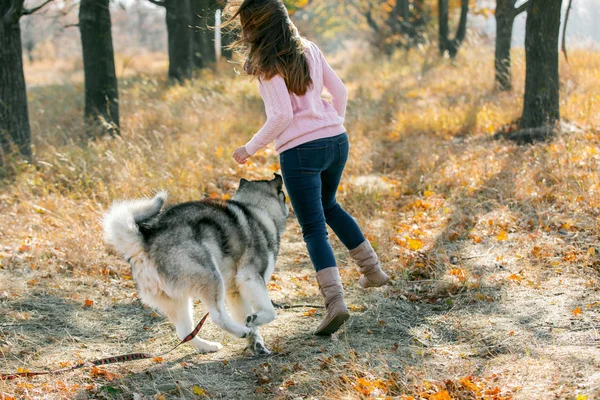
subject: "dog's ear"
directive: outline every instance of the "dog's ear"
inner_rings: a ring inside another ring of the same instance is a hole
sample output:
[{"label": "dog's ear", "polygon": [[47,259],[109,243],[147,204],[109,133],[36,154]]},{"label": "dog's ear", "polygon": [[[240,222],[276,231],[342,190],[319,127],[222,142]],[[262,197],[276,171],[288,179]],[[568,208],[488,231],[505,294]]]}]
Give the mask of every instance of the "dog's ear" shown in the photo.
[{"label": "dog's ear", "polygon": [[274,179],[270,181],[273,186],[274,187],[279,191],[281,191],[283,186],[283,180],[282,176],[276,173],[274,175]]},{"label": "dog's ear", "polygon": [[241,188],[246,184],[250,182],[247,179],[243,178],[242,177],[239,184],[239,188]]}]

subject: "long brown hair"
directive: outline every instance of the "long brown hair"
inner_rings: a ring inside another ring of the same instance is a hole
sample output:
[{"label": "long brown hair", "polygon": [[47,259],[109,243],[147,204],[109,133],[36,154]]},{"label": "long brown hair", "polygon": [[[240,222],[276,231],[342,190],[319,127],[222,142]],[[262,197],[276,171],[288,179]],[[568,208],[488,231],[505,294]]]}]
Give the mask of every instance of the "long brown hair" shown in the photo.
[{"label": "long brown hair", "polygon": [[245,56],[244,72],[261,79],[268,80],[277,75],[283,77],[289,91],[299,95],[304,95],[312,83],[309,66],[305,54],[305,45],[295,26],[290,19],[286,9],[281,0],[238,0],[229,2],[226,11],[231,16],[226,24],[236,26],[241,29],[238,40],[230,46]]}]

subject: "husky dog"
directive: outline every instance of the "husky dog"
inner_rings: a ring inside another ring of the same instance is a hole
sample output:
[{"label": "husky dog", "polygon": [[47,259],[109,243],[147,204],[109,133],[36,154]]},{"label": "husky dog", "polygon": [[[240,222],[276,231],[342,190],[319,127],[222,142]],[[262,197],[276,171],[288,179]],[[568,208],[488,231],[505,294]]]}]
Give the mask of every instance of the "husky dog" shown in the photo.
[{"label": "husky dog", "polygon": [[[137,283],[140,299],[146,304],[157,309],[175,325],[178,336],[183,339],[193,330],[192,308],[194,299],[200,299],[215,324],[235,337],[247,338],[250,348],[257,354],[269,354],[257,328],[274,320],[277,316],[265,286],[273,273],[281,239],[289,212],[282,189],[282,177],[276,174],[271,181],[250,181],[242,179],[235,195],[231,201],[215,201],[211,200],[183,203],[161,210],[167,196],[165,192],[160,192],[152,199],[115,202],[105,216],[103,222],[105,241],[115,247],[131,265],[132,275]],[[222,344],[206,341],[197,337],[190,342],[198,352],[215,352],[222,348]],[[226,301],[232,317],[225,310]]]}]

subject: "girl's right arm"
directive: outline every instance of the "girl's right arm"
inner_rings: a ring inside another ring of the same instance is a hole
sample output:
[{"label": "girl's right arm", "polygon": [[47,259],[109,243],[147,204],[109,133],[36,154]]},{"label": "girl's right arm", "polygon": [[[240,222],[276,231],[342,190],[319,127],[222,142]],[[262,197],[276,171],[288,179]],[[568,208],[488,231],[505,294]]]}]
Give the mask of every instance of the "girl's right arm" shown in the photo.
[{"label": "girl's right arm", "polygon": [[323,83],[331,95],[332,97],[332,104],[339,116],[343,118],[345,117],[347,102],[347,89],[341,80],[325,59],[325,58],[319,49],[319,53],[321,57],[323,68]]}]

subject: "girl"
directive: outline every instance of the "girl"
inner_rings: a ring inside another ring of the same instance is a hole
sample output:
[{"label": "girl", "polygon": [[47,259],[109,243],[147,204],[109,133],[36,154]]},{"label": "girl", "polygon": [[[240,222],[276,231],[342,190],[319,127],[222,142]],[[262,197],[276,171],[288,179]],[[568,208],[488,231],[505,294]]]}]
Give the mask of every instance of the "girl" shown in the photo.
[{"label": "girl", "polygon": [[[355,221],[336,201],[336,193],[349,153],[349,140],[343,125],[346,110],[347,94],[345,86],[326,61],[318,47],[300,36],[281,0],[245,0],[230,4],[233,17],[229,21],[241,25],[241,33],[237,45],[245,49],[245,72],[258,78],[259,91],[264,101],[267,117],[266,123],[247,144],[235,150],[233,157],[241,165],[258,151],[274,141],[279,154],[283,178],[293,208],[300,224],[309,255],[314,266],[320,291],[325,300],[326,315],[315,331],[316,335],[331,335],[350,317],[343,296],[343,290],[333,251],[330,245],[326,228],[327,223],[346,247],[359,266],[362,273],[358,284],[364,288],[382,286],[388,282],[389,276],[381,270],[377,256]],[[332,104],[320,98],[324,86],[333,97]]]}]

